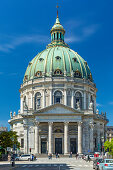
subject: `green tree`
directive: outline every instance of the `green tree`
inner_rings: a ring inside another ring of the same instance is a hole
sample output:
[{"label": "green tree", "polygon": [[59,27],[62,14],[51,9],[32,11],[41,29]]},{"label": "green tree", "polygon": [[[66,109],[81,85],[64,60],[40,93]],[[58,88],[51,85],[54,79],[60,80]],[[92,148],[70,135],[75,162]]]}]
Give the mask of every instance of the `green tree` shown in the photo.
[{"label": "green tree", "polygon": [[110,143],[108,140],[104,143],[105,151],[108,151],[110,155],[112,155],[113,157],[113,138],[112,138]]},{"label": "green tree", "polygon": [[0,145],[1,149],[4,148],[2,149],[7,149],[7,147],[9,147],[13,148],[13,145],[16,145],[17,148],[20,148],[20,144],[17,139],[18,137],[17,132],[13,131],[10,131],[6,132],[2,132],[0,135]]}]

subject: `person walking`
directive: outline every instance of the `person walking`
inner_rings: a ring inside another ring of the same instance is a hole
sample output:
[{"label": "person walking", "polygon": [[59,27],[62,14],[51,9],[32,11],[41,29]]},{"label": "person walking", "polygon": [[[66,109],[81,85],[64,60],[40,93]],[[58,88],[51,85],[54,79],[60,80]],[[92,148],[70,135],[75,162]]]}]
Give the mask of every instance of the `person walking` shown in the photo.
[{"label": "person walking", "polygon": [[90,157],[89,154],[87,159],[90,163]]}]

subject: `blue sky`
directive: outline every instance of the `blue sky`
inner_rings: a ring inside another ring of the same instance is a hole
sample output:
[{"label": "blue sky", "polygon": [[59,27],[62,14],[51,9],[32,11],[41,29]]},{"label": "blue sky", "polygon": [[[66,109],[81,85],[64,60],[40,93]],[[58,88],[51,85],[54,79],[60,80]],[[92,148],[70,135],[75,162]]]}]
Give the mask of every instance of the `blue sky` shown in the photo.
[{"label": "blue sky", "polygon": [[[7,120],[10,118],[10,110],[18,112],[20,104],[20,99],[19,88],[22,83],[24,74],[28,64],[31,59],[39,52],[45,49],[47,44],[50,42],[50,30],[54,23],[56,18],[56,6],[57,0],[9,0],[5,0],[0,2],[0,126],[8,126]],[[93,77],[98,89],[97,96],[97,107],[101,113],[101,111],[106,111],[109,121],[109,125],[113,125],[113,12],[112,8],[113,4],[113,0],[97,0],[93,1],[89,0],[59,0],[59,16],[61,24],[63,25],[66,31],[65,38],[66,43],[68,43],[71,48],[76,51],[87,61],[92,73]]]}]

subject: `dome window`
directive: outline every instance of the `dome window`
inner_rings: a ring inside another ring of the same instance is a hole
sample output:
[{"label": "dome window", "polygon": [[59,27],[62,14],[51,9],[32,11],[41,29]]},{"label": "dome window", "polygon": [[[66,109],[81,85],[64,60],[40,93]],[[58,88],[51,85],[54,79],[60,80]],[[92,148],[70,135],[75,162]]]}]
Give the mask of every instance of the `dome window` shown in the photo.
[{"label": "dome window", "polygon": [[29,66],[30,65],[33,63],[29,62]]},{"label": "dome window", "polygon": [[39,71],[34,75],[37,77],[41,77],[42,76],[42,72],[40,71]]},{"label": "dome window", "polygon": [[87,65],[87,64],[86,60],[84,63]]},{"label": "dome window", "polygon": [[27,81],[28,79],[28,75],[25,75],[24,80]]},{"label": "dome window", "polygon": [[60,60],[62,58],[59,56],[54,57],[57,59],[55,60]]},{"label": "dome window", "polygon": [[81,74],[79,70],[77,70],[74,75],[74,77],[80,78],[81,76]]},{"label": "dome window", "polygon": [[77,60],[74,56],[73,61],[76,62],[77,62]]},{"label": "dome window", "polygon": [[39,60],[41,63],[44,59],[43,58],[39,58]]},{"label": "dome window", "polygon": [[56,75],[61,75],[62,73],[60,69],[58,69],[53,73]]}]

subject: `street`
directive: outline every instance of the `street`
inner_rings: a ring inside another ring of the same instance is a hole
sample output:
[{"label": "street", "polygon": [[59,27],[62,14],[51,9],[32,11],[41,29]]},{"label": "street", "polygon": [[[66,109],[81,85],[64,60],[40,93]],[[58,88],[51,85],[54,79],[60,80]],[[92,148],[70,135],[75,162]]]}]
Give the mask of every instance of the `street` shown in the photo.
[{"label": "street", "polygon": [[16,161],[15,166],[16,167],[11,167],[10,163],[6,162],[2,163],[1,161],[0,164],[0,170],[13,170],[11,169],[20,170],[37,170],[35,169],[40,170],[93,170],[93,166],[92,164],[94,163],[90,162],[87,162],[83,160],[79,159],[81,160],[77,160],[74,158],[62,158],[58,159],[54,158],[51,160],[46,159],[48,158],[39,158],[39,159],[33,162],[25,161]]}]

